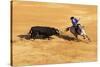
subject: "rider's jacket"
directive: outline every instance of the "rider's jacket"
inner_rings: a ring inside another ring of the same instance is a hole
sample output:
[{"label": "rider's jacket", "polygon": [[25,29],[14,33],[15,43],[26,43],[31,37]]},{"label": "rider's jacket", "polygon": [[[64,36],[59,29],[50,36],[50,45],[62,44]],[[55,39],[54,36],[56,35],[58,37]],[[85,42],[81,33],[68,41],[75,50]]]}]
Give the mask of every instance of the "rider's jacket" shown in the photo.
[{"label": "rider's jacket", "polygon": [[73,26],[77,26],[79,20],[78,20],[75,18],[71,20],[73,25]]}]

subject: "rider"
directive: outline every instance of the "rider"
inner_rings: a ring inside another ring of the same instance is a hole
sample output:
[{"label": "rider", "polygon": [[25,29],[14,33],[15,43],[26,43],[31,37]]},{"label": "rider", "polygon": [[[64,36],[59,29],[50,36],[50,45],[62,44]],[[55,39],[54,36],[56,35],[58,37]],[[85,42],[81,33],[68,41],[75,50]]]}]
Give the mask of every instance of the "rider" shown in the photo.
[{"label": "rider", "polygon": [[70,19],[73,25],[74,28],[75,26],[75,29],[76,33],[78,28],[77,27],[79,26],[77,26],[79,19],[78,19],[74,17],[70,17]]}]

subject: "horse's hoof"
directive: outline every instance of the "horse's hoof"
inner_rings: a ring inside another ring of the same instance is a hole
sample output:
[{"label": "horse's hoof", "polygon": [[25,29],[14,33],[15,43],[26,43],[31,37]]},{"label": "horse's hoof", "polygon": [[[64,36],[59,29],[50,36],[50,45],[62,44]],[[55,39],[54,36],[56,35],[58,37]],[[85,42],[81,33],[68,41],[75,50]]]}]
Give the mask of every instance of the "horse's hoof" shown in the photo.
[{"label": "horse's hoof", "polygon": [[91,42],[90,38],[88,41]]},{"label": "horse's hoof", "polygon": [[78,40],[77,38],[76,42],[80,42],[79,38]]},{"label": "horse's hoof", "polygon": [[85,39],[84,37],[83,39]]}]

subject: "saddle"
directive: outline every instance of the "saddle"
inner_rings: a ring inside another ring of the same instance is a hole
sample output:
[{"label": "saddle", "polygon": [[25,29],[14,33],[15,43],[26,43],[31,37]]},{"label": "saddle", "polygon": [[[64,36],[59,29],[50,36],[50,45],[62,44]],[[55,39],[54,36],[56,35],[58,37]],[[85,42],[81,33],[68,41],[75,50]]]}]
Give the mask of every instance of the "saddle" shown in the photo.
[{"label": "saddle", "polygon": [[78,34],[80,34],[81,30],[79,26],[80,24],[75,25],[77,26],[72,26],[75,28],[75,32]]}]

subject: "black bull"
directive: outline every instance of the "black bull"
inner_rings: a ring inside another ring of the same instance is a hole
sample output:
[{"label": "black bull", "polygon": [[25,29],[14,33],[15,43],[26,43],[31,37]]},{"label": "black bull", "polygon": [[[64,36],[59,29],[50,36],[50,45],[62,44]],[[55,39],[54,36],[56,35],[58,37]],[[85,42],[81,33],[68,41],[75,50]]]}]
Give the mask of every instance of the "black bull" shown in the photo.
[{"label": "black bull", "polygon": [[50,36],[55,35],[59,35],[59,30],[55,28],[49,27],[38,26],[34,26],[33,28],[32,26],[28,34],[30,35],[32,39],[38,38],[42,38],[40,37],[44,38],[48,38],[49,40]]}]

